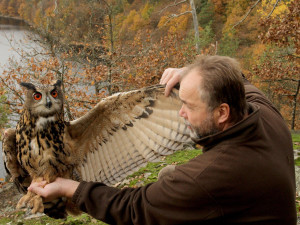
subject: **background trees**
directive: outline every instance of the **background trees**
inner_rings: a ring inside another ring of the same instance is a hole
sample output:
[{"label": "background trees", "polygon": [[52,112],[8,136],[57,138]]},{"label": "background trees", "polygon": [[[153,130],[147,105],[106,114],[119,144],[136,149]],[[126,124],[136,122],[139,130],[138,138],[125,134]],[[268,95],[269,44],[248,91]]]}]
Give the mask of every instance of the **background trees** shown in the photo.
[{"label": "background trees", "polygon": [[[292,129],[299,129],[300,125],[299,116],[299,2],[294,0],[194,0],[195,10],[197,15],[198,33],[195,38],[195,23],[191,13],[192,9],[190,1],[151,0],[147,1],[135,0],[87,0],[82,1],[52,0],[0,0],[0,14],[5,15],[19,17],[27,21],[39,34],[47,50],[38,57],[31,54],[22,54],[26,66],[14,62],[1,77],[5,89],[2,94],[12,93],[15,100],[0,99],[12,111],[17,112],[22,102],[18,88],[13,89],[20,80],[37,79],[47,82],[58,78],[63,80],[66,96],[66,114],[69,120],[78,116],[91,107],[102,97],[118,91],[123,91],[157,83],[165,68],[182,66],[192,62],[197,54],[213,54],[228,55],[238,58],[244,69],[244,74],[263,89],[281,111]],[[49,57],[45,59],[42,55]]]},{"label": "background trees", "polygon": [[266,49],[260,57],[260,61],[255,65],[253,70],[255,73],[257,79],[262,82],[261,85],[269,97],[276,103],[278,108],[281,108],[284,116],[288,121],[291,126],[291,129],[295,129],[299,120],[299,108],[298,110],[300,99],[300,72],[299,61],[300,45],[299,32],[300,26],[299,22],[300,6],[299,1],[293,1],[283,15],[276,17],[269,17],[260,24],[268,30],[260,36],[266,47]]}]

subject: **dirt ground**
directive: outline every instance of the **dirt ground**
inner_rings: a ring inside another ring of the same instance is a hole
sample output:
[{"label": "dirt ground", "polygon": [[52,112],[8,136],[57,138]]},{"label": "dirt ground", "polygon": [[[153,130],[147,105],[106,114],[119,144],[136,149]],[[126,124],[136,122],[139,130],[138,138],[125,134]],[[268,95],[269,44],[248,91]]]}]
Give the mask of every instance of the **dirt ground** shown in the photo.
[{"label": "dirt ground", "polygon": [[13,183],[0,183],[0,217],[10,217],[10,216],[15,214],[17,211],[21,211],[20,210],[16,210],[16,205],[19,200],[22,196],[17,189]]}]

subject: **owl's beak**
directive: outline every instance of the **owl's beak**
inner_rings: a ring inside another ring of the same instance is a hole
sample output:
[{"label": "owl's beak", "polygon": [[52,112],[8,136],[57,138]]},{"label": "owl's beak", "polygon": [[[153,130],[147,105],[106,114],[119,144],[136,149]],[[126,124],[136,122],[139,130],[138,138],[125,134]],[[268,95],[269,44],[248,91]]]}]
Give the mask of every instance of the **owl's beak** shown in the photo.
[{"label": "owl's beak", "polygon": [[52,105],[52,103],[49,97],[47,95],[46,100],[46,107],[50,109]]}]

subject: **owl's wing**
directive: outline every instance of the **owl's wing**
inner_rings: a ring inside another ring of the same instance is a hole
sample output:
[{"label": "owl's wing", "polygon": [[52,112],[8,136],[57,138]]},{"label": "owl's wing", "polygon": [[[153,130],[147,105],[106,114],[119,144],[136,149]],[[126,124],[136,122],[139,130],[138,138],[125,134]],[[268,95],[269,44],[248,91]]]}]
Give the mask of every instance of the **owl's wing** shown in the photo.
[{"label": "owl's wing", "polygon": [[25,193],[27,192],[27,188],[30,184],[31,183],[31,179],[27,172],[22,168],[17,159],[16,138],[16,130],[11,128],[4,130],[3,136],[2,143],[3,158],[4,166],[6,170],[7,174],[11,176],[19,191]]},{"label": "owl's wing", "polygon": [[156,85],[138,90],[116,94],[101,101],[88,113],[77,120],[71,122],[68,128],[68,134],[71,140],[67,143],[75,152],[77,159],[77,170],[80,171],[81,179],[89,181],[100,181],[109,185],[113,185],[146,164],[146,162],[151,161],[160,160],[162,156],[170,154],[178,150],[184,149],[187,145],[191,146],[193,143],[190,138],[188,130],[182,118],[180,118],[178,113],[181,105],[178,95],[178,90],[174,90],[169,97],[164,97],[164,86],[160,85]]}]

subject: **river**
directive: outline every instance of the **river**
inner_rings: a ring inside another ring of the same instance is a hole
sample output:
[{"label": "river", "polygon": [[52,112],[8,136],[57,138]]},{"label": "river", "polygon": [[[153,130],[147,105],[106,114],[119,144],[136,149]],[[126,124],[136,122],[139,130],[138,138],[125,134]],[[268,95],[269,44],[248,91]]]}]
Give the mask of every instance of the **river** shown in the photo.
[{"label": "river", "polygon": [[[15,47],[23,47],[18,44],[20,40],[24,40],[30,32],[27,25],[22,21],[16,19],[0,17],[0,76],[7,65],[9,61],[9,58],[13,58],[16,59],[20,56],[14,51],[13,52],[12,46]],[[0,141],[0,153],[1,151],[0,160],[0,179],[5,177],[6,174],[2,158],[2,144]]]}]

